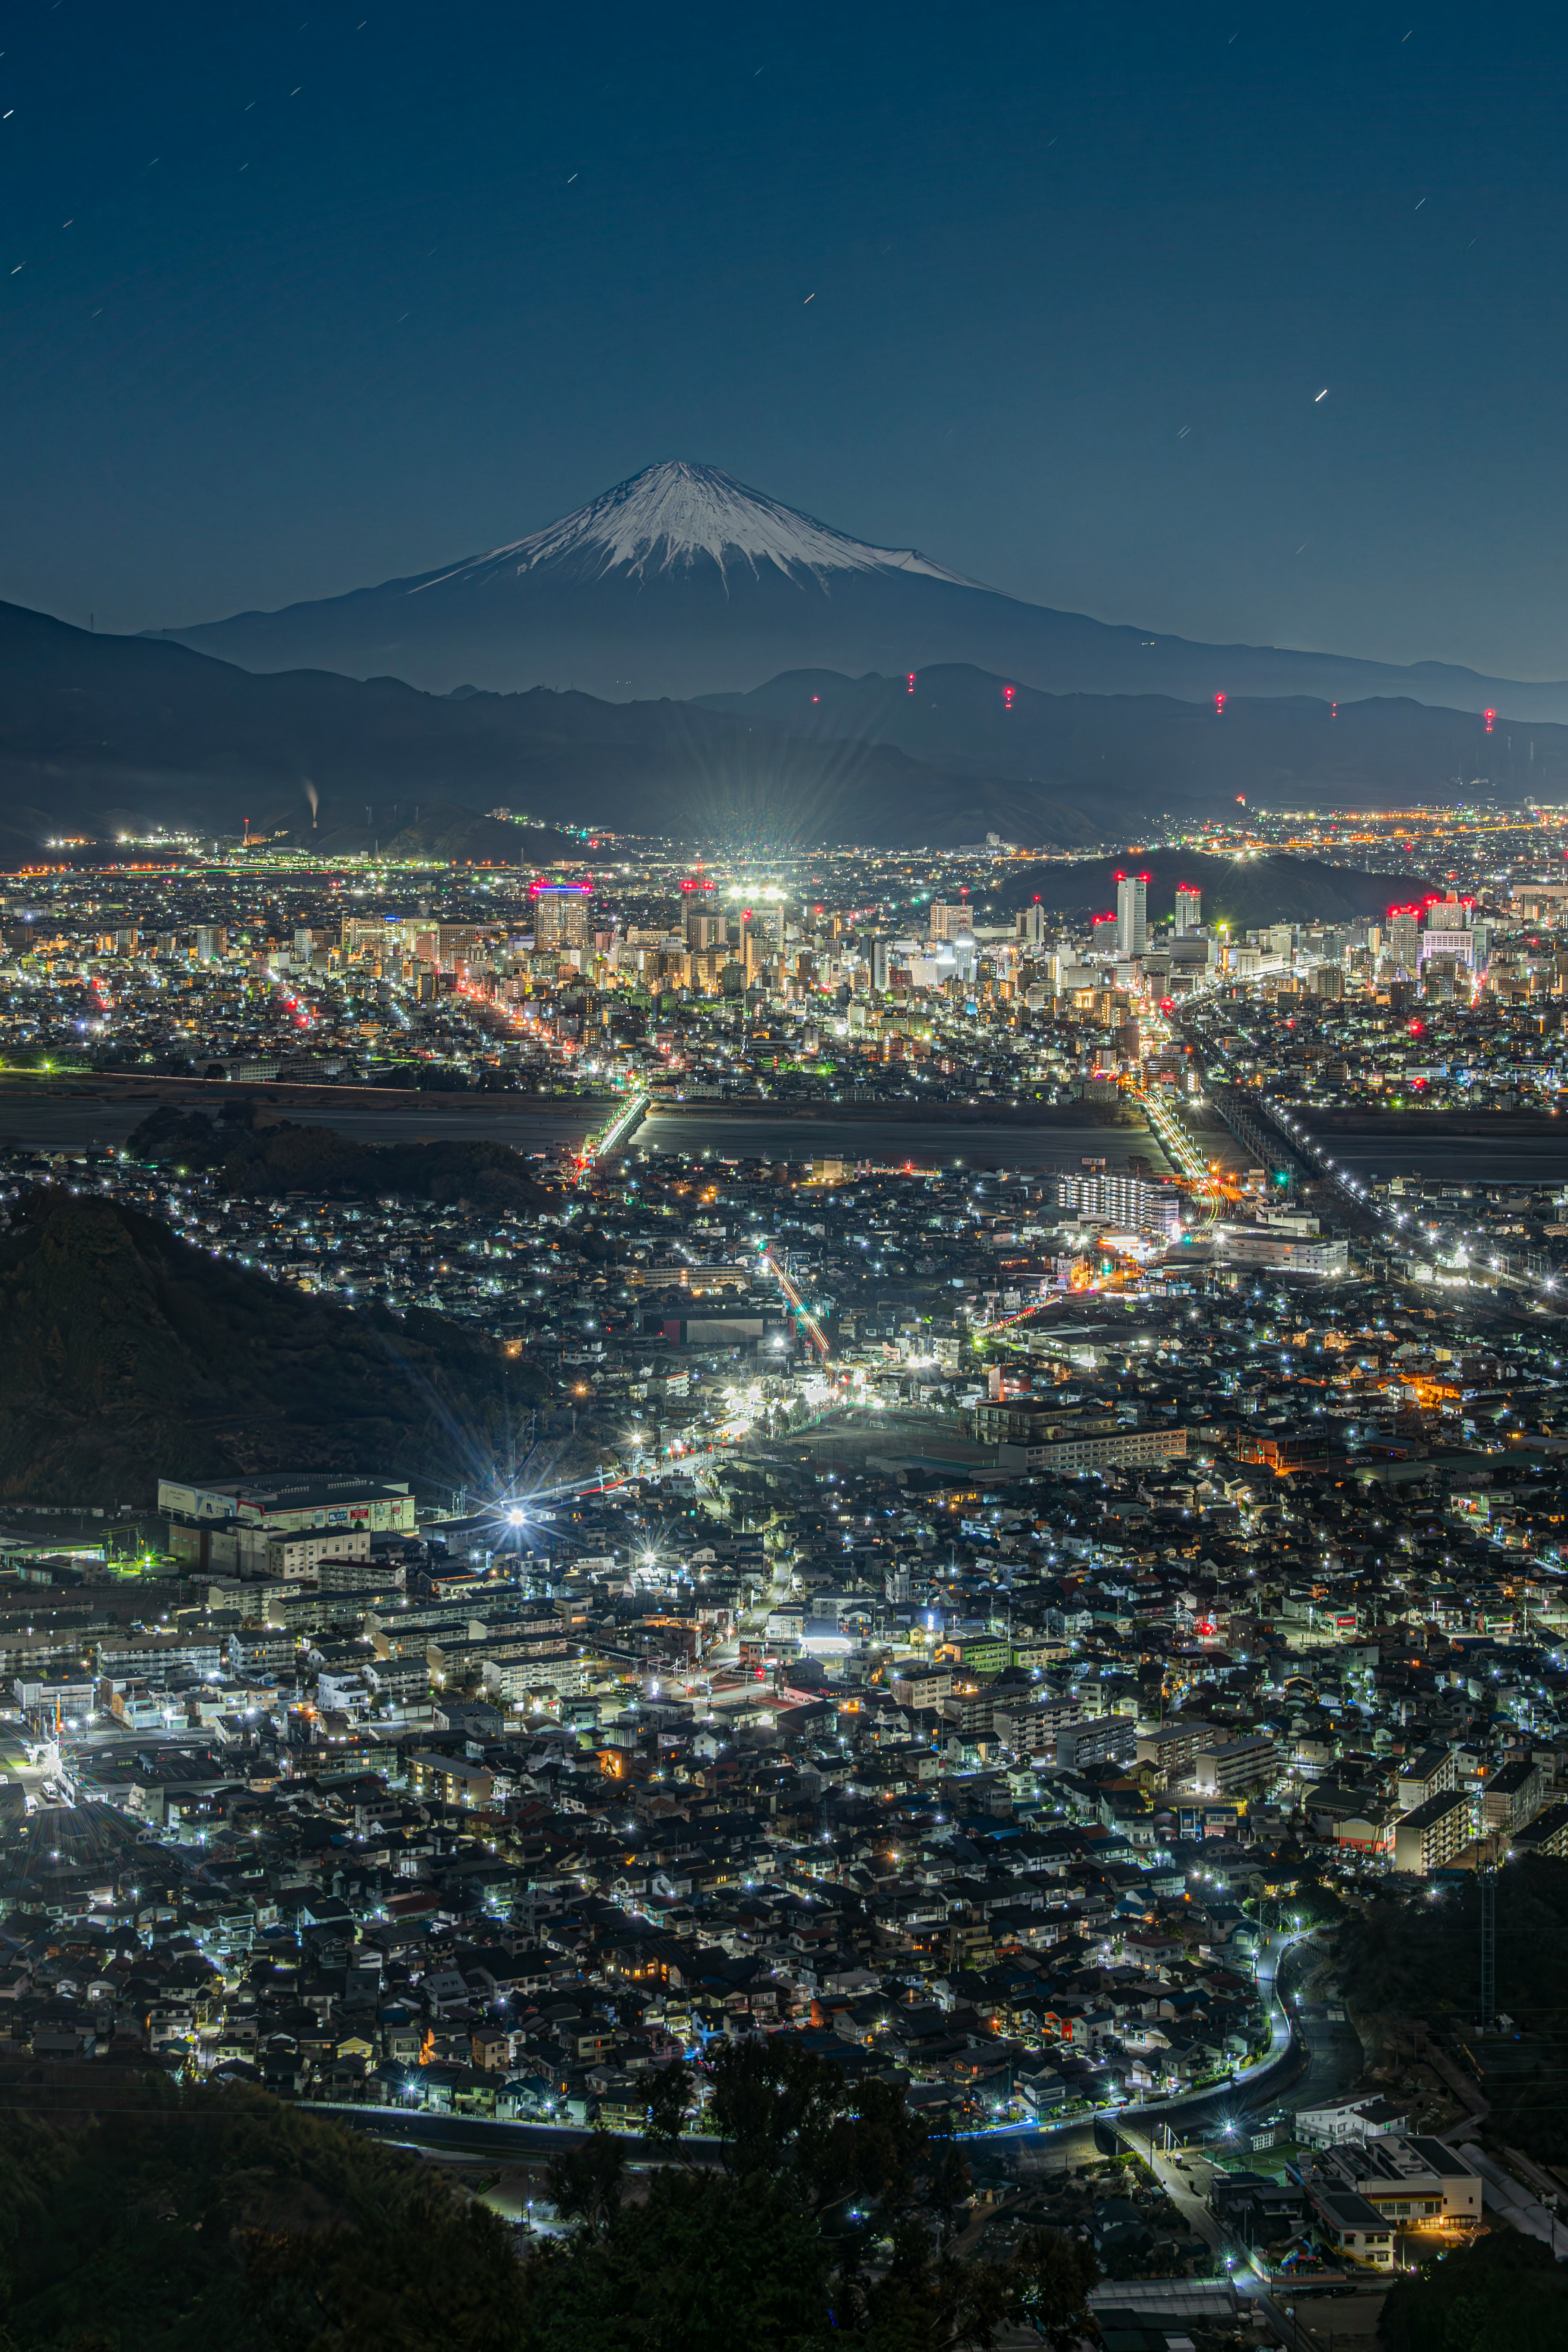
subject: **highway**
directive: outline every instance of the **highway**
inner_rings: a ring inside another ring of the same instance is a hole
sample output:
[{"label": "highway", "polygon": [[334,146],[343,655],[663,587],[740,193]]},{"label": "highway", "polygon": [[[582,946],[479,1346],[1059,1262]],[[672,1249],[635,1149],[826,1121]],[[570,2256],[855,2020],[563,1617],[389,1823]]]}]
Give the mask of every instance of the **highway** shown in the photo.
[{"label": "highway", "polygon": [[1331,1181],[1350,1214],[1368,1235],[1412,1257],[1418,1249],[1446,1284],[1508,1291],[1530,1301],[1539,1312],[1563,1312],[1554,1276],[1518,1276],[1501,1270],[1495,1259],[1472,1258],[1458,1246],[1445,1258],[1439,1242],[1426,1234],[1406,1213],[1375,1199],[1369,1184],[1349,1169],[1339,1164],[1296,1113],[1260,1095],[1255,1108],[1281,1133],[1290,1149]]}]

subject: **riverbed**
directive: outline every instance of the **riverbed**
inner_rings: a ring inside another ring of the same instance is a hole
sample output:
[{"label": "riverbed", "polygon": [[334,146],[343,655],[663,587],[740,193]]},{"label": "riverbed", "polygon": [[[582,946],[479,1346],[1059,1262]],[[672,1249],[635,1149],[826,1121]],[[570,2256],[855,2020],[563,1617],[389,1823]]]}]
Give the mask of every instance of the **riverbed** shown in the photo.
[{"label": "riverbed", "polygon": [[1458,1132],[1435,1118],[1429,1130],[1404,1121],[1396,1128],[1373,1122],[1348,1127],[1307,1121],[1318,1143],[1337,1163],[1364,1181],[1398,1175],[1463,1183],[1516,1183],[1527,1186],[1568,1185],[1568,1120],[1543,1130],[1537,1122],[1515,1127],[1504,1114],[1479,1132]]},{"label": "riverbed", "polygon": [[[265,1106],[293,1123],[326,1127],[363,1143],[397,1143],[479,1139],[503,1143],[527,1153],[577,1148],[605,1117],[605,1107],[589,1104],[543,1108],[518,1096],[516,1108],[497,1107],[493,1096],[478,1108],[382,1106],[355,1100],[344,1091],[305,1107],[296,1104]],[[7,1091],[0,1099],[0,1144],[12,1143],[36,1150],[78,1150],[94,1145],[118,1147],[158,1106],[158,1098],[124,1099],[42,1096],[33,1100]],[[169,1099],[180,1110],[216,1108],[224,1097],[214,1088],[215,1103],[195,1105],[185,1093]]]},{"label": "riverbed", "polygon": [[1110,1171],[1125,1171],[1131,1156],[1142,1156],[1157,1174],[1165,1173],[1165,1158],[1153,1134],[1144,1129],[1045,1122],[1036,1126],[841,1118],[803,1119],[738,1113],[708,1116],[686,1110],[650,1114],[636,1130],[626,1146],[631,1154],[680,1153],[791,1161],[834,1158],[889,1167],[1079,1171],[1085,1159],[1104,1160]]}]

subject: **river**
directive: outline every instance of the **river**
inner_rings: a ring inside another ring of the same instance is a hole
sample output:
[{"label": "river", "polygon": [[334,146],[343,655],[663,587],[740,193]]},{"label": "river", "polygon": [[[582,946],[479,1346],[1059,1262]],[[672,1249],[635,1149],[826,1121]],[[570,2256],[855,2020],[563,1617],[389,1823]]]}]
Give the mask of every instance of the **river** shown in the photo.
[{"label": "river", "polygon": [[[605,1115],[605,1106],[589,1103],[542,1106],[518,1096],[516,1109],[499,1107],[493,1095],[472,1110],[445,1103],[428,1108],[357,1102],[347,1093],[303,1107],[296,1102],[266,1107],[296,1124],[323,1126],[366,1143],[484,1139],[508,1144],[523,1152],[542,1152],[563,1146],[575,1149]],[[7,1089],[0,1102],[0,1141],[39,1150],[75,1150],[92,1145],[119,1146],[158,1105],[155,1099],[78,1098],[42,1095],[33,1100]],[[180,1110],[216,1108],[224,1097],[215,1087],[213,1104],[194,1103],[187,1093],[169,1097]]]},{"label": "river", "polygon": [[1153,1134],[1142,1129],[1041,1122],[1038,1126],[844,1118],[801,1118],[745,1113],[704,1114],[686,1110],[647,1117],[629,1139],[628,1152],[703,1154],[722,1158],[796,1161],[830,1157],[921,1169],[963,1167],[1035,1171],[1058,1168],[1077,1172],[1084,1158],[1104,1159],[1110,1170],[1124,1170],[1131,1155],[1142,1156],[1159,1174],[1165,1171],[1164,1157]]},{"label": "river", "polygon": [[[831,1157],[921,1169],[960,1166],[1026,1171],[1058,1168],[1076,1171],[1086,1158],[1103,1159],[1110,1170],[1123,1170],[1133,1154],[1143,1157],[1158,1175],[1166,1172],[1164,1154],[1149,1130],[1044,1118],[1033,1125],[845,1116],[807,1118],[688,1108],[650,1114],[631,1133],[625,1147],[629,1155],[667,1153],[795,1161]],[[359,1140],[375,1143],[483,1139],[531,1152],[578,1147],[607,1114],[605,1103],[549,1103],[524,1097],[478,1097],[472,1108],[447,1096],[437,1102],[385,1101],[347,1089],[319,1090],[307,1099],[267,1101],[267,1108],[295,1123],[326,1126]],[[106,1089],[102,1096],[26,1092],[15,1083],[0,1090],[0,1142],[51,1150],[121,1145],[162,1098],[183,1110],[220,1108],[226,1090],[172,1085],[166,1096],[153,1085],[132,1099]]]},{"label": "river", "polygon": [[1527,1131],[1501,1114],[1480,1133],[1457,1132],[1436,1118],[1429,1131],[1405,1121],[1395,1127],[1375,1123],[1343,1127],[1308,1120],[1316,1140],[1337,1164],[1364,1181],[1395,1175],[1416,1175],[1427,1180],[1481,1184],[1505,1182],[1533,1186],[1568,1185],[1568,1120],[1555,1131]]}]

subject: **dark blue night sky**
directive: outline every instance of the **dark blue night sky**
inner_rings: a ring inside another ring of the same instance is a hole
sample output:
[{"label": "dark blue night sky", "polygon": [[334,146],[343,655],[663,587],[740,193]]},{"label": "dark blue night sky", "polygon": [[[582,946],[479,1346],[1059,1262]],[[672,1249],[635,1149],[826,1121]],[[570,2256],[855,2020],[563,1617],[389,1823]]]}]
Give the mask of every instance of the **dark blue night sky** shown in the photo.
[{"label": "dark blue night sky", "polygon": [[1560,11],[1228,6],[752,6],[245,5],[13,0],[0,58],[0,594],[106,628],[185,623],[409,573],[533,529],[659,457],[706,460],[860,537],[905,545],[1020,595],[1210,639],[1276,640],[1405,660],[1438,656],[1518,676],[1568,676],[1563,542],[1568,486],[1568,33]]}]

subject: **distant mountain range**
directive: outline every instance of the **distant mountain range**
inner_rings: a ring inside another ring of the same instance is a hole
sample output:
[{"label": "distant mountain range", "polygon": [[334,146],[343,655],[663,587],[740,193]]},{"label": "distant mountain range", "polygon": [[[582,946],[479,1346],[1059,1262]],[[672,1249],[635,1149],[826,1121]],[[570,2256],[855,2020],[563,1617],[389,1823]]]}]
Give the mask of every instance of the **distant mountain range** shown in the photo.
[{"label": "distant mountain range", "polygon": [[1516,721],[1568,721],[1568,683],[1510,682],[1438,662],[1403,667],[1267,646],[1206,645],[1030,604],[974,583],[911,551],[871,547],[743,485],[717,468],[669,461],[648,467],[543,530],[463,561],[340,596],[164,631],[167,638],[257,671],[323,668],[360,678],[390,676],[439,695],[468,685],[507,693],[544,687],[621,702],[752,690],[781,672],[809,668],[892,677],[952,664],[972,665],[1016,685],[1055,694],[1163,696],[1203,705],[1215,698],[1304,697],[1345,702],[1385,695],[1459,711],[1502,710]]},{"label": "distant mountain range", "polygon": [[[1123,837],[1162,813],[1216,814],[1246,797],[1396,805],[1485,777],[1498,797],[1559,796],[1568,788],[1568,727],[1500,719],[1489,734],[1479,715],[1382,698],[1339,705],[1301,698],[1228,698],[1223,710],[1163,696],[1047,695],[967,665],[858,679],[822,670],[780,676],[747,695],[626,703],[548,690],[437,697],[387,677],[368,682],[313,670],[259,676],[169,643],[90,635],[24,608],[0,604],[0,858],[16,863],[62,831],[133,831],[156,821],[215,831],[280,831],[327,852],[373,846],[522,864],[575,853],[584,826],[700,841],[956,845],[994,831],[1026,846],[1074,846]],[[534,820],[531,832],[487,815],[499,805]]]}]

